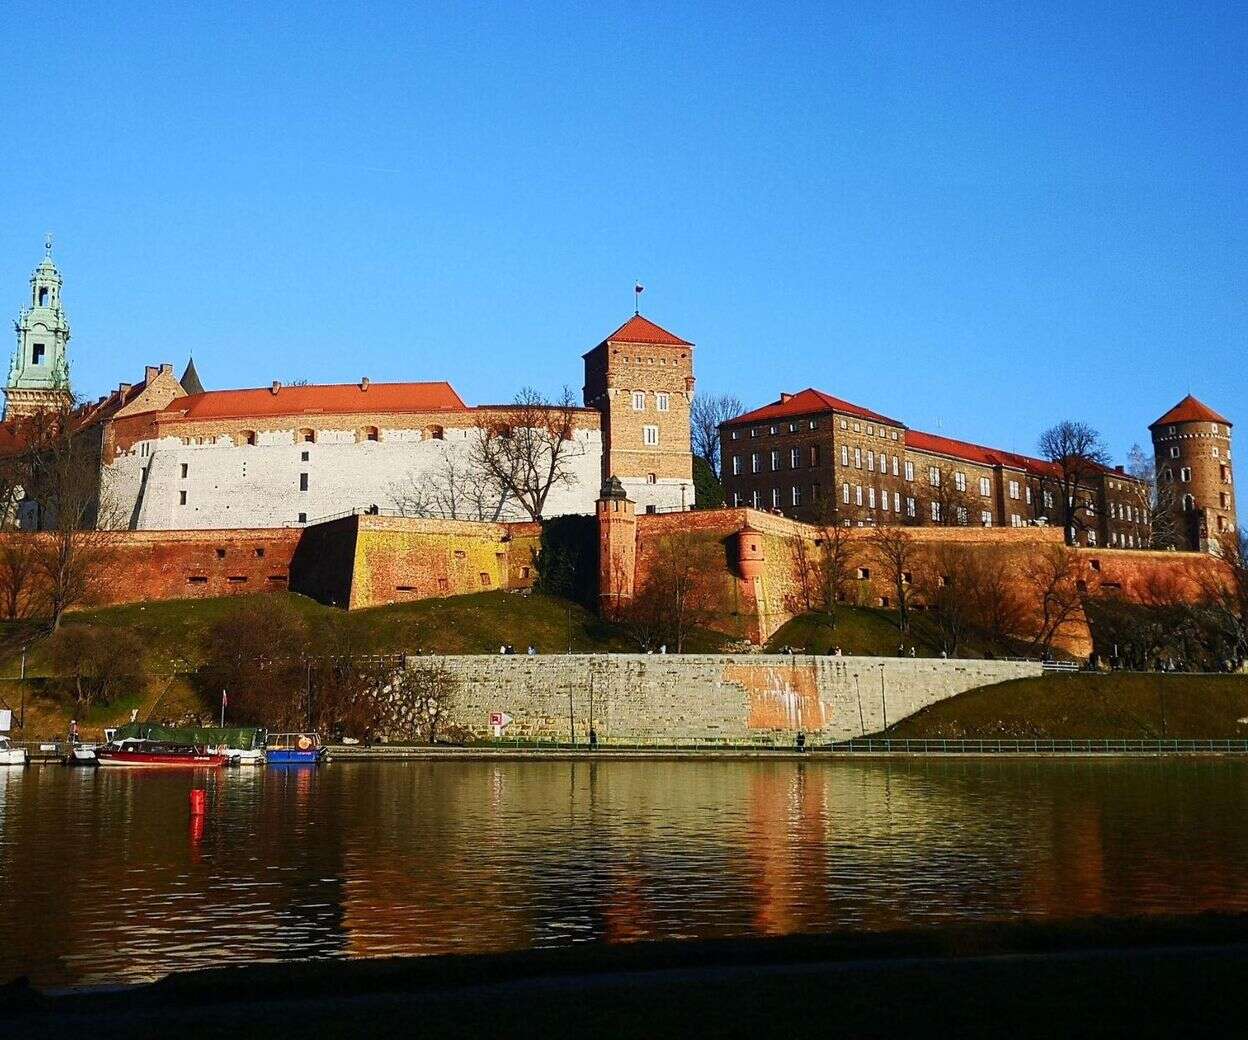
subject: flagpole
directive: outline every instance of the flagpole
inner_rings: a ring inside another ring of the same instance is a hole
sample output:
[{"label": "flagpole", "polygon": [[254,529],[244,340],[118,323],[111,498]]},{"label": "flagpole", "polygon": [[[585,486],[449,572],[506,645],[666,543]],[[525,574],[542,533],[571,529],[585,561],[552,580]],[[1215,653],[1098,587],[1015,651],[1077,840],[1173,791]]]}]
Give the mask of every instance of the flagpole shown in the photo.
[{"label": "flagpole", "polygon": [[224,720],[226,701],[226,692],[223,688],[222,693],[220,720],[220,724],[223,729],[224,727]]}]

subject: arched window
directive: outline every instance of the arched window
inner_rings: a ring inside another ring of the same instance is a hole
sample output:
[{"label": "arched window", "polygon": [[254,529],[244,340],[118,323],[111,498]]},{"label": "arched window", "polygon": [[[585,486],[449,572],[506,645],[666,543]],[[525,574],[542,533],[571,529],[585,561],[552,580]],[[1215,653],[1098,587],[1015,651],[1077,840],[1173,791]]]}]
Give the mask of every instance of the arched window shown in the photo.
[{"label": "arched window", "polygon": [[1190,512],[1196,510],[1194,496],[1189,494],[1184,496],[1183,501],[1183,505],[1184,511]]},{"label": "arched window", "polygon": [[38,293],[38,305],[45,308],[48,304],[49,296],[49,291],[47,287],[40,287]]},{"label": "arched window", "polygon": [[380,440],[379,431],[378,427],[374,426],[366,426],[357,430],[357,442],[363,442],[367,441],[376,442]]},{"label": "arched window", "polygon": [[245,430],[240,432],[236,438],[236,443],[240,446],[255,446],[257,443],[257,435],[255,431],[249,431]]},{"label": "arched window", "polygon": [[434,424],[425,428],[423,432],[424,439],[431,440],[444,440],[444,430],[442,426]]},{"label": "arched window", "polygon": [[297,431],[296,438],[296,443],[314,443],[316,438],[315,430],[304,428]]}]

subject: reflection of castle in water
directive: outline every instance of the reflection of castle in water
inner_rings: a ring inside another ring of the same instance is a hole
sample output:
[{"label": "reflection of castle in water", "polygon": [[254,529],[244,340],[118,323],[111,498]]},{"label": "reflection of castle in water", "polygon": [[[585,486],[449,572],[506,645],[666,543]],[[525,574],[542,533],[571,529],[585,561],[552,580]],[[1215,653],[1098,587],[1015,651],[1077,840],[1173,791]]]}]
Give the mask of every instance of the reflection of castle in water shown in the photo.
[{"label": "reflection of castle in water", "polygon": [[1242,827],[1247,775],[1240,763],[1079,760],[813,760],[802,761],[586,761],[393,763],[222,775],[209,781],[209,813],[201,836],[187,830],[187,778],[42,769],[0,779],[0,910],[18,941],[0,954],[0,979],[22,970],[45,984],[153,977],[175,969],[233,960],[480,951],[608,940],[896,928],[960,920],[1248,909],[1248,829]]}]

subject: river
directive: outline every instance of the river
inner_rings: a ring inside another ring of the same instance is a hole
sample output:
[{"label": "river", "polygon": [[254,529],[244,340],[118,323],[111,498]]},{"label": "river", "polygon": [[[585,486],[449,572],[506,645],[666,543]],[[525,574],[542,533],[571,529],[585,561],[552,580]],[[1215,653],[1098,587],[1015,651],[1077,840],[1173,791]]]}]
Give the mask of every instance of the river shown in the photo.
[{"label": "river", "polygon": [[[263,769],[193,774],[35,767],[0,771],[0,982],[23,974],[39,985],[63,986],[151,980],[173,971],[244,961],[489,951],[595,942],[900,927],[980,920],[1248,910],[1248,761],[1163,759],[928,759],[857,761],[584,761],[343,763],[302,770]],[[188,791],[195,783],[207,787],[208,813],[199,827],[188,818]]]}]

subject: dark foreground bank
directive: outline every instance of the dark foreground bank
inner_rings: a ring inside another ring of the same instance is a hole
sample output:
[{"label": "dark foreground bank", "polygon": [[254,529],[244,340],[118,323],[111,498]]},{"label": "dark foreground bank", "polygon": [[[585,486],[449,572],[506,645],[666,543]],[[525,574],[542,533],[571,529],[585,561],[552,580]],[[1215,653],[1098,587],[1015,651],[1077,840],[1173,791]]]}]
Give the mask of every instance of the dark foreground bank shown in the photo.
[{"label": "dark foreground bank", "polygon": [[16,981],[0,994],[0,1030],[7,1035],[314,1037],[481,1036],[873,1036],[1236,1035],[1242,1027],[1241,997],[1248,978],[1248,916],[1206,916],[1183,919],[1093,920],[1059,924],[1011,924],[883,934],[841,934],[747,940],[594,945],[510,954],[256,965],[192,972],[124,990],[45,994]]}]

